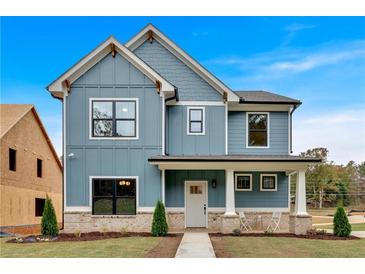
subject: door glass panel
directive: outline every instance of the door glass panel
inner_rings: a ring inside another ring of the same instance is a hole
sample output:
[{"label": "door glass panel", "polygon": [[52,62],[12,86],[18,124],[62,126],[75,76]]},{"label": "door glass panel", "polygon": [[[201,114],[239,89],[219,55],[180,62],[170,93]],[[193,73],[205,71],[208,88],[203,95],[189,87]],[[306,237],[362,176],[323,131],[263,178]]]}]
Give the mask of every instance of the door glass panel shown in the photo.
[{"label": "door glass panel", "polygon": [[190,194],[202,194],[202,186],[198,185],[199,186],[190,186]]}]

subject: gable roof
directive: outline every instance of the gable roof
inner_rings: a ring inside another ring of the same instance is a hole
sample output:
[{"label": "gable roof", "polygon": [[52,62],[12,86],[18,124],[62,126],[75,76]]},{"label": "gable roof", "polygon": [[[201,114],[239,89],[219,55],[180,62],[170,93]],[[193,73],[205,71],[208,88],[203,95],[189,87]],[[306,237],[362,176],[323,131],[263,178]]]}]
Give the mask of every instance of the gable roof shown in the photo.
[{"label": "gable roof", "polygon": [[0,139],[23,118],[30,111],[32,111],[36,120],[40,127],[42,132],[44,135],[53,155],[54,155],[55,159],[61,170],[62,170],[62,165],[55,149],[38,114],[34,106],[30,104],[0,104]]},{"label": "gable roof", "polygon": [[67,93],[71,84],[75,81],[93,66],[108,54],[117,52],[126,59],[149,78],[156,83],[156,88],[168,94],[175,94],[175,87],[133,53],[112,36],[111,36],[103,42],[92,51],[84,57],[50,84],[47,86],[47,90],[51,93],[53,97],[62,99],[64,93]]},{"label": "gable roof", "polygon": [[149,24],[145,27],[124,45],[132,51],[133,51],[139,47],[144,42],[149,39],[155,39],[174,55],[203,79],[209,83],[213,87],[224,96],[227,94],[227,101],[239,102],[239,98],[234,92],[221,81],[200,64],[182,49],[178,46],[171,40],[162,33],[154,26],[151,24]]},{"label": "gable roof", "polygon": [[269,104],[287,104],[300,105],[302,101],[288,97],[273,93],[265,91],[236,91],[235,92],[240,98],[240,103]]}]

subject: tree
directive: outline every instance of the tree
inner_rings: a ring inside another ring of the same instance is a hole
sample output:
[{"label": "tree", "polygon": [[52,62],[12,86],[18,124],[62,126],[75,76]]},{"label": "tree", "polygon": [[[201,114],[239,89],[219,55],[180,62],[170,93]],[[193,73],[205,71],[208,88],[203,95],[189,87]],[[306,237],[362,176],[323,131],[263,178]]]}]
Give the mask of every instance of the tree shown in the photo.
[{"label": "tree", "polygon": [[168,232],[168,225],[166,219],[165,209],[164,204],[160,201],[158,201],[155,208],[153,216],[153,219],[151,231],[153,236],[166,236]]},{"label": "tree", "polygon": [[336,236],[343,237],[347,237],[350,235],[351,231],[351,226],[346,215],[345,211],[343,207],[338,207],[336,213],[335,213],[333,222],[334,228],[334,233]]},{"label": "tree", "polygon": [[57,220],[54,208],[51,200],[47,195],[44,207],[41,223],[41,232],[43,236],[57,236],[59,231],[58,228]]}]

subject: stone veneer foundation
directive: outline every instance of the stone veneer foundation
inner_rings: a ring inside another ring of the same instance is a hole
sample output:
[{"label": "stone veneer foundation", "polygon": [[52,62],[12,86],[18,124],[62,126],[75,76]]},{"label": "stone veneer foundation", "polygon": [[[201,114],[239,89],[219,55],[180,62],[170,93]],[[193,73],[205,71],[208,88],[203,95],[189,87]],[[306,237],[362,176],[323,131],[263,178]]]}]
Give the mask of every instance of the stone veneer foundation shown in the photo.
[{"label": "stone veneer foundation", "polygon": [[308,233],[307,232],[312,226],[312,217],[309,215],[290,215],[289,224],[289,232],[292,233],[299,235],[303,235]]},{"label": "stone veneer foundation", "polygon": [[[103,231],[118,231],[149,232],[151,229],[152,219],[153,213],[141,212],[136,215],[130,216],[112,216],[108,215],[100,216],[92,216],[90,212],[68,212],[64,214],[64,228],[63,232],[68,233],[72,233],[78,231],[82,232]],[[208,230],[225,233],[232,233],[234,229],[239,229],[240,226],[239,216],[224,216],[223,213],[210,212],[208,216]],[[289,226],[291,226],[290,232],[297,234],[305,234],[311,225],[311,217],[301,218],[297,216],[293,219],[291,215],[289,223],[289,213],[284,213],[281,219],[279,232],[289,232]],[[185,218],[183,212],[167,212],[167,220],[169,227],[172,231],[185,230]],[[265,231],[269,223],[272,213],[263,213],[246,213],[246,217],[251,218],[258,217],[257,226],[252,227],[254,231]]]}]

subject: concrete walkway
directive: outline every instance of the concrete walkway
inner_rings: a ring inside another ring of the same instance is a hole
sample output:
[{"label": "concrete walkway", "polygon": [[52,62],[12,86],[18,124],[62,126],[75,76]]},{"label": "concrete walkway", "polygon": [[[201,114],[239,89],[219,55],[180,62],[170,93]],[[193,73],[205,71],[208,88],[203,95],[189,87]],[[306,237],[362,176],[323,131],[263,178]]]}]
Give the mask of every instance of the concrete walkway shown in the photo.
[{"label": "concrete walkway", "polygon": [[175,258],[215,258],[214,250],[207,232],[185,232],[181,242],[176,253]]}]

